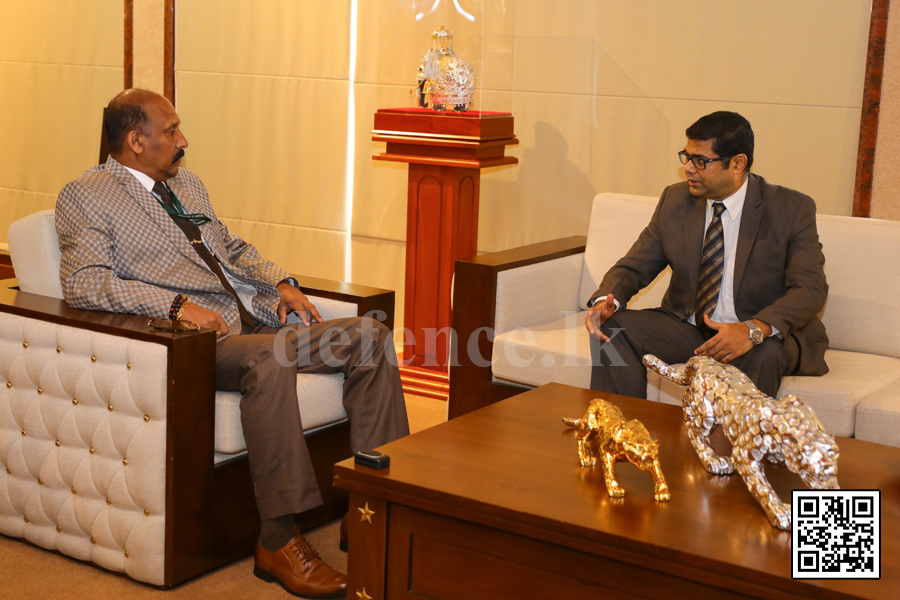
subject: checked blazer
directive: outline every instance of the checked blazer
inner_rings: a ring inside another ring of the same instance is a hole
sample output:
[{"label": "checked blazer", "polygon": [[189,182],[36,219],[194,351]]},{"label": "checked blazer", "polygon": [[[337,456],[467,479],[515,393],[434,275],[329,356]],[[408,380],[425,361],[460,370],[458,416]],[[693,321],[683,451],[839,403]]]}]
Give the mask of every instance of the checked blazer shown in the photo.
[{"label": "checked blazer", "polygon": [[[137,314],[155,318],[166,317],[176,295],[183,294],[199,306],[219,312],[228,324],[231,332],[241,332],[241,322],[236,301],[198,255],[187,238],[150,192],[123,166],[110,156],[106,163],[90,169],[63,188],[56,203],[56,223],[61,253],[60,279],[66,302],[75,308]],[[261,323],[274,327],[281,327],[276,310],[281,297],[275,286],[290,275],[282,269],[261,257],[255,247],[230,231],[217,217],[210,203],[207,190],[197,176],[181,167],[177,176],[166,182],[189,213],[202,212],[212,220],[200,228],[203,240],[223,266],[236,280],[257,290],[251,306]]]}]

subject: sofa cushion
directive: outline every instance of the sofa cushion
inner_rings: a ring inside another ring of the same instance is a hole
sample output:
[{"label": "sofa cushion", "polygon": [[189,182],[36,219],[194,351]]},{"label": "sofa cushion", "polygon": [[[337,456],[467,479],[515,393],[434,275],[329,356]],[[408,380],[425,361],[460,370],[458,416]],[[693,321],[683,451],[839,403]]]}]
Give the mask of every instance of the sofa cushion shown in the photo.
[{"label": "sofa cushion", "polygon": [[863,440],[900,447],[900,380],[898,380],[860,402],[856,411],[856,422],[855,437]]},{"label": "sofa cushion", "polygon": [[[343,374],[301,374],[297,374],[297,388],[299,405],[304,432],[326,425],[340,421],[347,417],[342,401]],[[246,446],[241,426],[240,409],[241,394],[237,392],[216,391],[215,428],[215,452],[221,455],[233,455],[246,451]],[[217,462],[225,457],[217,456]]]},{"label": "sofa cushion", "polygon": [[[593,202],[584,258],[584,264],[579,295],[579,307],[583,310],[587,308],[586,302],[597,289],[604,275],[619,259],[625,255],[643,230],[649,223],[658,201],[654,197],[623,194],[603,193],[597,195]],[[627,305],[631,308],[651,308],[660,306],[663,295],[668,287],[671,271],[667,267],[650,285],[635,296]]]},{"label": "sofa cushion", "polygon": [[[857,405],[866,398],[900,379],[900,360],[890,357],[827,349],[825,359],[831,370],[826,375],[819,377],[793,376],[784,378],[777,397],[795,394],[804,399],[813,409],[826,431],[834,435],[853,436],[858,422]],[[666,380],[661,380],[658,396],[660,402],[679,405],[685,388]]]},{"label": "sofa cushion", "polygon": [[166,527],[167,357],[166,346],[0,312],[0,532],[105,568],[156,585],[164,584]]},{"label": "sofa cushion", "polygon": [[53,209],[31,214],[9,225],[8,237],[11,259],[14,266],[20,290],[63,300],[63,292],[59,276],[61,254],[59,249]]},{"label": "sofa cushion", "polygon": [[[681,406],[685,387],[677,384],[653,372],[649,372],[654,375],[654,383],[660,387],[657,393],[658,401],[662,403]],[[683,362],[682,364],[672,365],[683,369]],[[650,383],[648,375],[648,386]]]},{"label": "sofa cushion", "polygon": [[900,271],[890,266],[900,263],[900,222],[873,219],[818,215],[817,226],[826,259],[825,271],[829,289],[828,298],[822,317],[830,340],[829,347],[838,349],[900,358]]},{"label": "sofa cushion", "polygon": [[576,312],[578,303],[578,287],[584,266],[584,253],[572,255],[502,271],[497,274],[496,307],[494,329],[499,332],[509,331],[517,327],[529,327],[555,321],[568,312]]},{"label": "sofa cushion", "polygon": [[[498,335],[494,341],[492,360],[492,374],[496,378],[515,383],[537,386],[552,382],[556,382],[589,389],[591,374],[590,337],[583,324],[587,312],[578,312],[546,324],[529,328],[520,328]],[[659,385],[648,385],[648,399],[656,401]]]},{"label": "sofa cushion", "polygon": [[[590,339],[583,325],[585,313],[581,312],[544,325],[527,329],[517,329],[498,335],[494,342],[492,372],[495,377],[506,381],[535,386],[556,382],[584,388],[589,388],[591,375]],[[861,400],[900,379],[900,359],[882,356],[837,350],[828,350],[825,357],[831,372],[821,377],[784,377],[778,397],[790,394],[797,394],[809,403],[828,432],[836,435],[853,436],[856,422],[856,408]],[[648,399],[680,406],[684,388],[661,378],[654,373],[648,373]]]},{"label": "sofa cushion", "polygon": [[900,359],[869,354],[830,349],[826,351],[825,359],[830,369],[829,373],[820,377],[784,377],[778,396],[796,394],[808,402],[827,431],[835,435],[852,436],[855,430],[856,409],[860,401],[900,378]]}]

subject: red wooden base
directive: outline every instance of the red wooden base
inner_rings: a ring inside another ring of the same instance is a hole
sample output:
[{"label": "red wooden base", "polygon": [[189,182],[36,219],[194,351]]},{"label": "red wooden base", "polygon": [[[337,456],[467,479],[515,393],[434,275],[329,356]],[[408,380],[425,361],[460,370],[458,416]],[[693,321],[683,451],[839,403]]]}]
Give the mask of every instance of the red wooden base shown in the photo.
[{"label": "red wooden base", "polygon": [[405,360],[412,359],[411,366],[435,369],[442,367],[446,373],[451,319],[451,288],[454,264],[457,259],[473,256],[477,253],[477,222],[480,181],[480,170],[442,166],[413,164],[409,165],[405,303],[404,324],[413,334],[416,343],[405,346]]},{"label": "red wooden base", "polygon": [[381,109],[376,112],[373,140],[386,143],[386,152],[373,155],[374,160],[405,162],[409,164],[404,328],[408,329],[403,361],[413,367],[447,373],[451,328],[451,288],[455,261],[477,254],[478,210],[481,168],[518,163],[517,158],[504,156],[505,146],[518,144],[513,132],[513,116],[507,113],[455,113],[402,109]]},{"label": "red wooden base", "polygon": [[411,367],[400,367],[401,382],[404,393],[440,400],[448,401],[449,393],[449,374],[433,370]]}]

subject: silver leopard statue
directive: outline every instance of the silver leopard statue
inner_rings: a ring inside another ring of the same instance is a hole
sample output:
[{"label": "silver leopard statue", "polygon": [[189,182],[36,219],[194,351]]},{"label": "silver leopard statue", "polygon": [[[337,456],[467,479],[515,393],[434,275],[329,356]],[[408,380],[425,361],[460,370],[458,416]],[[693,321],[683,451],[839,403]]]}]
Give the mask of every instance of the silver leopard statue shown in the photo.
[{"label": "silver leopard statue", "polygon": [[[690,441],[707,471],[716,475],[729,475],[738,472],[774,527],[786,530],[791,529],[791,506],[780,499],[766,478],[763,461],[785,466],[800,477],[807,486],[814,489],[839,489],[837,474],[839,451],[833,437],[827,434],[810,407],[794,394],[776,400],[759,391],[746,375],[733,366],[724,365],[706,356],[691,357],[681,372],[649,353],[642,358],[645,366],[677,384],[687,386],[682,402],[684,419]],[[709,443],[709,435],[719,424],[732,445],[731,456],[718,455]]]}]

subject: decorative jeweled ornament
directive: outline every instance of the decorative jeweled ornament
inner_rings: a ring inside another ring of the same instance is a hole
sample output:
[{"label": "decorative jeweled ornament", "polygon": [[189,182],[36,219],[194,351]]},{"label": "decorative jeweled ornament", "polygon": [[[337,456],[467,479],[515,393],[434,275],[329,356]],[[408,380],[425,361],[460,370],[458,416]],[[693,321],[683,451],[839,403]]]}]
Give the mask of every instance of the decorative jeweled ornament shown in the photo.
[{"label": "decorative jeweled ornament", "polygon": [[[767,480],[764,469],[765,462],[785,466],[800,477],[807,486],[814,489],[839,489],[837,477],[839,450],[832,436],[827,434],[811,408],[800,398],[792,394],[778,399],[770,397],[758,390],[750,379],[734,366],[720,364],[709,356],[690,357],[682,373],[649,353],[642,358],[645,365],[667,379],[687,388],[682,401],[683,415],[688,436],[701,462],[710,474],[729,475],[737,471],[764,511],[772,526],[791,531],[791,506],[781,500]],[[716,426],[721,426],[732,447],[730,456],[719,455],[709,443],[709,435]]]},{"label": "decorative jeweled ornament", "polygon": [[472,105],[476,80],[475,72],[471,65],[452,51],[452,33],[441,27],[432,33],[432,47],[423,57],[417,72],[417,85],[415,89],[418,105],[423,108],[430,107],[435,110],[443,111],[452,110],[461,112],[468,110]]}]

